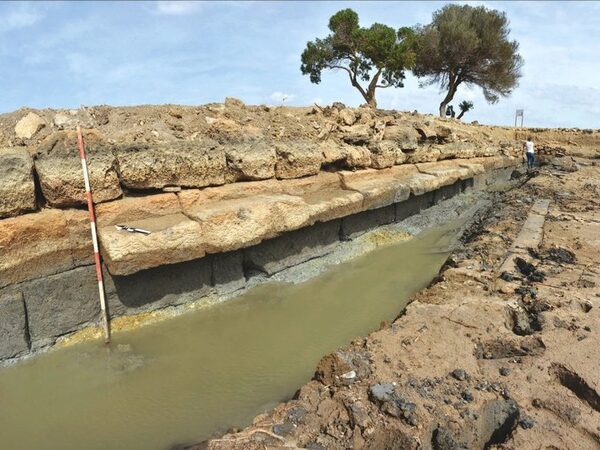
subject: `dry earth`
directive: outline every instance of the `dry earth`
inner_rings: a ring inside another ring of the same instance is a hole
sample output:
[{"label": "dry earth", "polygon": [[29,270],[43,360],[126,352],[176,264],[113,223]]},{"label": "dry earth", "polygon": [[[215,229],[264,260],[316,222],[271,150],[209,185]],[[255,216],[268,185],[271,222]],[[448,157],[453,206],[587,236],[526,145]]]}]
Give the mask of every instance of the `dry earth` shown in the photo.
[{"label": "dry earth", "polygon": [[[256,418],[250,426],[189,448],[198,449],[266,449],[295,448],[318,449],[461,449],[482,448],[523,449],[600,449],[600,373],[598,361],[600,338],[600,173],[597,160],[579,160],[579,167],[546,167],[523,186],[498,196],[498,202],[477,220],[431,286],[417,295],[403,314],[392,324],[382,324],[381,329],[321,359],[313,380],[301,387],[293,399]],[[544,199],[550,200],[538,247],[522,249],[522,260],[504,261],[519,244],[536,241],[535,220],[530,219]]]}]

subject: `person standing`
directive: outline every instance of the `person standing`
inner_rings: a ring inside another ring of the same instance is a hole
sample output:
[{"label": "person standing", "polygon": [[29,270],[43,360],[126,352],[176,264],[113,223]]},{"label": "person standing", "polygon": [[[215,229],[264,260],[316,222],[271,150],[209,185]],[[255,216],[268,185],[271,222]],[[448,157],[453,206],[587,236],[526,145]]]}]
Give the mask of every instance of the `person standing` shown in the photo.
[{"label": "person standing", "polygon": [[527,161],[527,165],[528,169],[532,169],[534,167],[535,157],[535,149],[533,141],[531,136],[528,136],[526,141],[525,144],[525,149]]}]

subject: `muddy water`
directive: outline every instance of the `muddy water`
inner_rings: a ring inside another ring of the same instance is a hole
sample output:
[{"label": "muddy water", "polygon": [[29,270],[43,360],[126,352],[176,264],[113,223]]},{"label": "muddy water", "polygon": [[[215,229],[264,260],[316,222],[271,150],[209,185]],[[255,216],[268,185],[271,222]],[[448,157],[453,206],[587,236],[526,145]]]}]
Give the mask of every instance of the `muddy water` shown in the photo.
[{"label": "muddy water", "polygon": [[382,320],[391,320],[402,310],[409,295],[427,285],[447,256],[444,250],[453,238],[447,230],[436,229],[406,242],[385,247],[334,268],[304,283],[263,285],[234,300],[135,330],[116,334],[109,348],[95,341],[51,352],[18,365],[0,370],[0,449],[167,449],[177,444],[197,442],[229,427],[246,425],[253,416],[292,396],[296,389],[310,378],[320,357],[355,338],[376,329]]}]

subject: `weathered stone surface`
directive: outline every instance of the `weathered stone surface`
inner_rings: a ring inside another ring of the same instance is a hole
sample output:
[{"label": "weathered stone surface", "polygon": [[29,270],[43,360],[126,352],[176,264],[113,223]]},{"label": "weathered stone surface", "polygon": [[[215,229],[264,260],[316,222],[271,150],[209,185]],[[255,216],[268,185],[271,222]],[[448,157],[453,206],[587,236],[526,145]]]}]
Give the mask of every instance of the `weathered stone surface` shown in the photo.
[{"label": "weathered stone surface", "polygon": [[245,264],[254,269],[271,275],[285,269],[330,252],[339,239],[340,221],[330,221],[313,225],[264,242],[260,245],[244,250]]},{"label": "weathered stone surface", "polygon": [[127,221],[127,225],[151,231],[151,234],[147,235],[117,230],[113,225],[99,228],[99,235],[102,253],[106,264],[111,274],[116,275],[127,275],[148,268],[190,260],[202,257],[207,251],[200,224],[180,213],[146,219]]},{"label": "weathered stone surface", "polygon": [[243,250],[224,253],[216,254],[212,257],[213,282],[218,294],[228,294],[244,287],[246,282],[243,267]]},{"label": "weathered stone surface", "polygon": [[461,165],[462,160],[451,160],[442,162],[417,164],[417,167],[420,172],[436,176],[440,182],[440,185],[443,186],[452,184],[458,180],[462,180],[470,178],[474,175],[473,171],[469,168]]},{"label": "weathered stone surface", "polygon": [[212,258],[207,257],[174,264],[168,264],[158,267],[145,270],[126,276],[107,276],[107,299],[110,310],[111,316],[137,313],[148,310],[198,301],[212,292]]},{"label": "weathered stone surface", "polygon": [[456,139],[456,135],[451,127],[450,127],[443,125],[438,125],[436,128],[436,132],[438,139],[442,142],[447,143],[451,143],[455,141]]},{"label": "weathered stone surface", "polygon": [[15,357],[28,351],[29,350],[28,339],[27,324],[25,306],[21,292],[0,292],[0,360]]},{"label": "weathered stone surface", "polygon": [[419,135],[413,127],[394,125],[385,128],[383,139],[386,141],[393,141],[400,150],[415,150],[419,146],[417,145]]},{"label": "weathered stone surface", "polygon": [[435,131],[429,126],[424,123],[420,123],[415,125],[415,129],[419,134],[421,139],[424,140],[433,140],[437,139],[437,135]]},{"label": "weathered stone surface", "polygon": [[364,124],[360,124],[349,127],[342,127],[343,138],[344,142],[354,145],[363,145],[369,143],[371,136],[371,129],[368,125]]},{"label": "weathered stone surface", "polygon": [[177,194],[171,193],[158,194],[140,197],[131,197],[101,204],[96,206],[96,218],[98,227],[120,224],[129,225],[129,221],[136,221],[146,219],[158,218],[167,215],[181,213],[182,209]]},{"label": "weathered stone surface", "polygon": [[33,162],[27,150],[10,148],[4,149],[0,149],[0,218],[18,215],[36,208],[35,188],[33,177]]},{"label": "weathered stone surface", "polygon": [[369,149],[371,153],[371,166],[377,169],[381,169],[393,166],[399,158],[402,152],[393,141],[382,141],[369,145]]},{"label": "weathered stone surface", "polygon": [[353,126],[357,119],[356,113],[351,109],[345,108],[347,109],[342,109],[339,113],[339,117],[342,123],[348,126]]},{"label": "weathered stone surface", "polygon": [[361,212],[347,217],[342,218],[342,225],[341,234],[343,239],[352,239],[374,228],[382,225],[391,223],[395,221],[395,205],[391,205],[384,207]]},{"label": "weathered stone surface", "polygon": [[345,167],[353,169],[360,169],[370,167],[372,161],[371,157],[371,153],[367,147],[361,147],[347,146],[347,154],[345,160]]},{"label": "weathered stone surface", "polygon": [[184,141],[158,145],[138,144],[123,146],[117,150],[117,157],[122,181],[125,186],[131,189],[150,189],[161,188],[171,185],[186,187],[200,187],[225,184],[227,169],[225,151],[214,141],[206,138],[200,141]]},{"label": "weathered stone surface", "polygon": [[265,239],[274,237],[283,232],[298,229],[310,222],[309,212],[305,206],[305,202],[299,197],[282,194],[269,195],[265,194],[242,198],[216,201],[185,209],[186,215],[196,221],[199,228],[198,240],[209,253],[223,252],[237,249],[256,244]]},{"label": "weathered stone surface", "polygon": [[294,142],[276,143],[275,147],[277,155],[276,172],[276,177],[280,179],[296,178],[311,175],[317,174],[320,170],[323,159],[322,151],[313,143],[309,141],[292,141]]},{"label": "weathered stone surface", "polygon": [[[409,185],[404,181],[398,177],[398,173],[387,169],[380,171],[371,169],[357,172],[352,172],[342,171],[340,174],[344,188],[356,191],[364,196],[363,210],[379,208],[406,200],[409,196],[411,191]],[[417,169],[413,168],[403,170],[403,174],[416,173]]]},{"label": "weathered stone surface", "polygon": [[46,126],[45,121],[38,115],[33,112],[29,112],[29,113],[19,120],[15,126],[14,130],[17,137],[23,139],[31,139],[38,131]]},{"label": "weathered stone surface", "polygon": [[429,192],[419,195],[411,195],[406,201],[396,204],[396,212],[395,221],[398,222],[419,213],[423,210],[433,206],[434,202],[434,192]]},{"label": "weathered stone surface", "polygon": [[53,210],[45,210],[38,213],[28,214],[18,217],[0,220],[0,287],[34,278],[41,277],[70,269],[74,266],[69,233],[66,217],[63,211]]},{"label": "weathered stone surface", "polygon": [[407,153],[406,163],[417,164],[415,163],[430,162],[434,162],[440,159],[441,152],[438,146],[424,145],[417,148],[417,150]]},{"label": "weathered stone surface", "polygon": [[412,195],[421,195],[427,192],[433,191],[441,186],[440,181],[436,176],[422,173],[417,169],[415,165],[407,165],[395,166],[387,170],[391,173],[392,176],[400,180],[404,184],[409,185]]},{"label": "weathered stone surface", "polygon": [[[77,136],[75,131],[61,131],[50,135],[38,146],[35,165],[44,197],[50,205],[62,207],[82,205],[86,204],[85,186],[77,143]],[[83,133],[88,161],[89,176],[95,204],[120,197],[122,193],[116,168],[116,160],[112,152],[112,147],[97,131],[89,130]]]},{"label": "weathered stone surface", "polygon": [[277,161],[277,157],[274,146],[264,141],[258,141],[248,144],[225,149],[227,165],[232,181],[259,180],[273,178],[275,175],[275,165]]},{"label": "weathered stone surface", "polygon": [[84,324],[94,322],[98,319],[100,310],[98,296],[98,287],[94,266],[86,266],[65,272],[25,283],[21,287],[27,310],[29,330],[33,347],[44,345],[61,335],[79,328]]}]

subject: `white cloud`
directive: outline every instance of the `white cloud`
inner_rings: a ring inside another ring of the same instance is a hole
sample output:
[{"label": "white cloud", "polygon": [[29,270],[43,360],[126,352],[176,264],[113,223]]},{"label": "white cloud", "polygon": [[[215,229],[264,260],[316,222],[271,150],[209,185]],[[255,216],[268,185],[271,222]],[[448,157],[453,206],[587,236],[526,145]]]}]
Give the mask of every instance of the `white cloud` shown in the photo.
[{"label": "white cloud", "polygon": [[31,26],[41,20],[43,16],[39,9],[39,5],[28,3],[12,3],[16,7],[0,17],[0,32],[3,32],[26,27]]},{"label": "white cloud", "polygon": [[269,97],[270,100],[277,103],[282,103],[289,102],[293,100],[297,97],[295,94],[288,94],[281,92],[277,91],[272,93]]},{"label": "white cloud", "polygon": [[156,7],[156,11],[160,14],[167,15],[184,15],[194,13],[199,11],[203,6],[201,1],[159,1],[155,3]]}]

